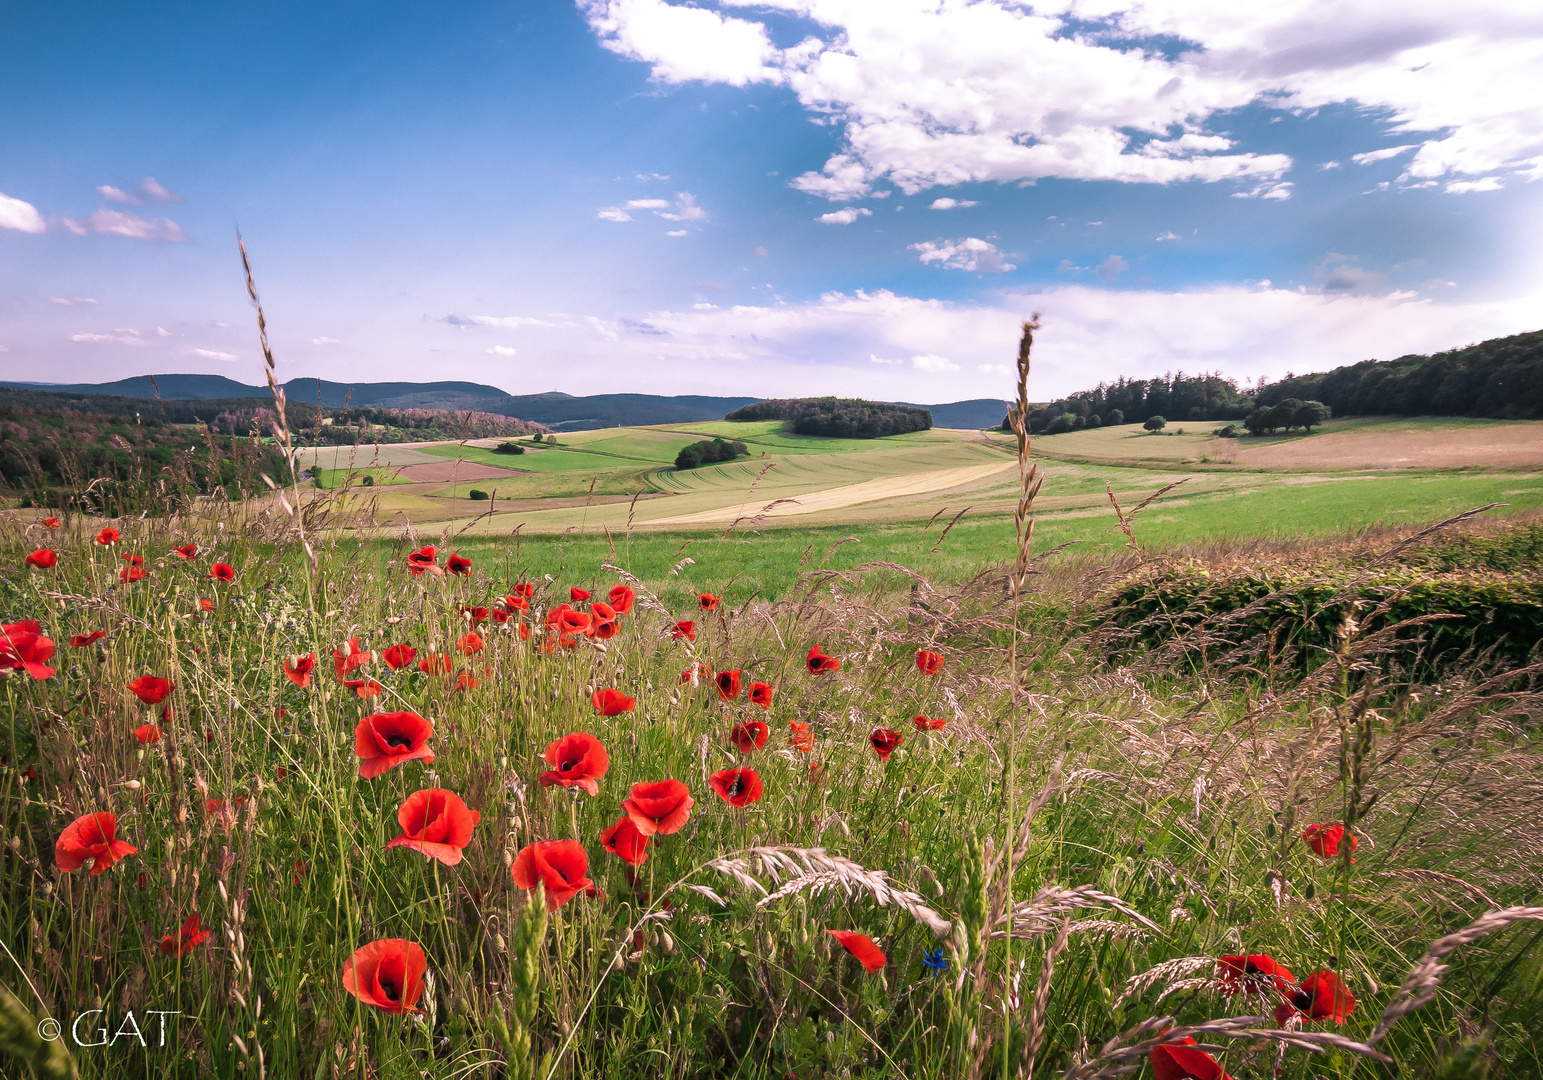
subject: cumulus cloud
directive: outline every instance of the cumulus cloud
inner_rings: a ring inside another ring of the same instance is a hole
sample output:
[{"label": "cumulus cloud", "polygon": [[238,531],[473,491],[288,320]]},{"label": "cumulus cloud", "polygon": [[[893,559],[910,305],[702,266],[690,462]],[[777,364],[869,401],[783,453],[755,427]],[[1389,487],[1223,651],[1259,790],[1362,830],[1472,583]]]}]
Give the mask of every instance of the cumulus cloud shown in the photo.
[{"label": "cumulus cloud", "polygon": [[198,348],[189,349],[189,354],[208,359],[230,362],[239,359],[237,355],[228,352]]},{"label": "cumulus cloud", "polygon": [[820,223],[850,225],[863,216],[871,216],[872,212],[869,208],[859,208],[847,207],[842,209],[824,214],[815,219]]},{"label": "cumulus cloud", "polygon": [[77,235],[95,234],[147,241],[178,243],[188,240],[178,223],[166,218],[149,219],[125,212],[101,208],[83,221],[66,217],[63,222],[69,230]]},{"label": "cumulus cloud", "polygon": [[514,357],[517,353],[516,348],[512,346],[502,345],[496,345],[484,350],[486,354],[507,357]]},{"label": "cumulus cloud", "polygon": [[930,205],[930,209],[937,210],[944,210],[973,207],[979,205],[978,201],[972,200],[959,200],[949,197],[941,197],[934,200]]},{"label": "cumulus cloud", "polygon": [[683,237],[689,234],[689,230],[684,229],[668,230],[665,235],[669,237]]},{"label": "cumulus cloud", "polygon": [[45,221],[33,205],[23,200],[0,193],[0,228],[36,234],[43,233],[46,229]]},{"label": "cumulus cloud", "polygon": [[991,242],[973,237],[957,240],[928,241],[910,245],[910,249],[918,252],[920,261],[925,264],[934,262],[947,269],[957,269],[980,273],[998,273],[1014,270],[1016,265],[1005,261],[1001,252]]},{"label": "cumulus cloud", "polygon": [[1290,200],[1293,182],[1264,182],[1255,185],[1249,189],[1232,193],[1232,197],[1245,199],[1256,198],[1266,200]]},{"label": "cumulus cloud", "polygon": [[1499,177],[1491,176],[1473,181],[1453,181],[1446,184],[1443,190],[1447,193],[1453,193],[1458,194],[1499,190],[1504,186]]},{"label": "cumulus cloud", "polygon": [[1118,254],[1113,254],[1094,268],[1094,272],[1107,284],[1113,284],[1117,282],[1121,274],[1130,268],[1130,263]]},{"label": "cumulus cloud", "polygon": [[[1016,181],[1050,177],[1147,183],[1279,179],[1292,162],[1286,155],[1248,153],[1212,124],[1249,104],[1299,111],[1348,102],[1382,119],[1385,130],[1417,148],[1402,180],[1458,180],[1510,172],[1543,179],[1543,129],[1530,102],[1543,50],[1543,15],[1533,0],[1498,0],[1477,10],[1428,0],[1375,0],[1350,6],[1334,0],[1258,6],[1176,0],[1136,0],[1128,4],[1066,0],[1029,5],[1013,0],[852,2],[848,0],[720,0],[724,13],[677,0],[578,0],[603,47],[649,65],[657,82],[777,83],[789,87],[809,112],[842,128],[843,143],[822,168],[792,181],[798,190],[842,201],[866,195],[882,180],[908,192],[969,181]],[[801,20],[809,30],[798,43],[779,49],[763,21],[768,12]]]}]

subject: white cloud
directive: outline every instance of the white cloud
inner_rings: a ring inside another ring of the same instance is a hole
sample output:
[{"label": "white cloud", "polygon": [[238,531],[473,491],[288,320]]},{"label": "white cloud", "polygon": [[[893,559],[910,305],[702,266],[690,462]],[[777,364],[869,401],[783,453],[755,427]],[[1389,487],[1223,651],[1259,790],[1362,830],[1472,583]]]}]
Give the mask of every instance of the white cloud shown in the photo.
[{"label": "white cloud", "polygon": [[1499,178],[1494,176],[1490,176],[1474,181],[1453,181],[1446,184],[1443,190],[1447,193],[1468,193],[1500,190],[1503,185]]},{"label": "white cloud", "polygon": [[1244,199],[1255,198],[1266,200],[1290,200],[1293,182],[1262,182],[1245,191],[1232,192],[1232,197]]},{"label": "white cloud", "polygon": [[514,357],[517,353],[516,348],[512,346],[502,345],[496,345],[484,350],[486,354],[507,357]]},{"label": "white cloud", "polygon": [[1327,171],[1342,168],[1342,163],[1336,160],[1331,160],[1321,163],[1319,167],[1321,171]]},{"label": "white cloud", "polygon": [[561,317],[556,321],[536,317],[516,316],[466,315],[458,313],[452,313],[442,317],[439,321],[467,330],[471,330],[480,327],[516,330],[525,327],[551,327],[572,325],[572,321]]},{"label": "white cloud", "polygon": [[227,352],[197,348],[189,349],[189,354],[198,356],[203,358],[230,362],[239,359],[237,355]]},{"label": "white cloud", "polygon": [[875,364],[888,365],[902,365],[906,362],[900,358],[882,358],[874,354],[870,353],[870,362]]},{"label": "white cloud", "polygon": [[981,273],[996,273],[1010,271],[1016,268],[1015,264],[1007,263],[994,244],[978,238],[969,237],[957,240],[929,241],[910,245],[910,249],[919,252],[919,259],[923,264],[935,262],[945,269],[958,269]]},{"label": "white cloud", "polygon": [[941,373],[957,371],[961,366],[945,357],[932,354],[914,355],[911,359],[912,365],[916,370]]},{"label": "white cloud", "polygon": [[[1536,73],[1543,61],[1543,15],[1534,0],[1495,0],[1477,8],[1428,0],[1300,0],[1268,5],[1205,0],[1054,0],[1031,6],[1016,0],[886,0],[721,0],[719,6],[748,16],[741,19],[676,0],[578,0],[603,47],[650,65],[656,81],[777,82],[789,87],[808,111],[843,129],[843,144],[821,170],[795,179],[797,189],[840,201],[866,195],[882,180],[909,192],[970,181],[1012,181],[1051,177],[1149,183],[1279,178],[1292,162],[1286,155],[1240,152],[1227,134],[1209,127],[1249,103],[1304,112],[1323,106],[1348,103],[1382,120],[1386,133],[1407,136],[1417,149],[1402,179],[1407,182],[1516,173],[1543,179],[1543,128],[1534,105]],[[802,41],[779,50],[761,19],[768,9],[814,26]]]},{"label": "white cloud", "polygon": [[1179,235],[1170,231],[1166,231],[1155,238],[1155,242],[1177,241],[1182,239]]},{"label": "white cloud", "polygon": [[340,339],[324,336],[314,338],[310,339],[313,345],[321,346],[341,343]]},{"label": "white cloud", "polygon": [[46,225],[41,215],[33,205],[23,200],[0,193],[0,228],[36,234],[44,233]]},{"label": "white cloud", "polygon": [[140,204],[138,197],[119,188],[109,185],[98,185],[97,190],[101,198],[106,201],[126,203],[136,205]]},{"label": "white cloud", "polygon": [[867,208],[859,208],[847,207],[842,209],[824,214],[815,219],[818,223],[847,225],[854,223],[862,216],[872,216],[872,211]]},{"label": "white cloud", "polygon": [[148,344],[141,336],[137,330],[130,328],[116,328],[110,333],[79,333],[71,335],[70,341],[80,343],[93,343],[97,344],[110,343],[121,344],[133,346],[144,346]]},{"label": "white cloud", "polygon": [[63,221],[69,230],[77,235],[96,234],[148,241],[177,243],[186,241],[187,237],[178,224],[166,218],[156,220],[143,218],[129,213],[101,208],[82,222],[66,217]]},{"label": "white cloud", "polygon": [[957,200],[950,197],[941,197],[934,200],[930,205],[930,209],[937,210],[944,210],[973,207],[979,205],[978,201],[970,200]]},{"label": "white cloud", "polygon": [[985,374],[998,375],[1009,375],[1014,373],[1014,368],[1006,364],[991,364],[977,364],[977,370]]},{"label": "white cloud", "polygon": [[50,297],[50,302],[56,305],[68,307],[79,306],[96,306],[99,302],[97,299],[88,297],[75,297],[71,298],[61,297]]},{"label": "white cloud", "polygon": [[1390,159],[1411,150],[1417,149],[1417,144],[1407,144],[1398,146],[1361,153],[1354,154],[1351,159],[1355,164],[1366,165]]},{"label": "white cloud", "polygon": [[665,235],[671,237],[683,237],[689,235],[689,230],[683,229],[678,229],[674,230],[668,230]]},{"label": "white cloud", "polygon": [[[708,212],[696,205],[694,194],[678,191],[675,202],[659,198],[649,198],[629,200],[618,206],[601,208],[596,214],[600,219],[617,222],[633,221],[632,211],[647,210],[666,220],[679,222],[705,220]],[[684,235],[675,233],[669,235]]]},{"label": "white cloud", "polygon": [[171,332],[162,327],[158,326],[156,329],[158,337],[167,338],[174,336]]},{"label": "white cloud", "polygon": [[779,56],[762,24],[724,16],[705,9],[673,5],[659,0],[578,0],[578,5],[605,48],[629,58],[652,64],[654,78],[668,82],[707,81],[739,86],[754,82],[780,82],[781,74],[773,65]]},{"label": "white cloud", "polygon": [[185,201],[182,196],[168,190],[153,177],[146,177],[140,183],[136,191],[132,193],[111,185],[99,185],[96,190],[105,201],[126,203],[132,205],[142,205],[147,202],[168,203],[181,203]]}]

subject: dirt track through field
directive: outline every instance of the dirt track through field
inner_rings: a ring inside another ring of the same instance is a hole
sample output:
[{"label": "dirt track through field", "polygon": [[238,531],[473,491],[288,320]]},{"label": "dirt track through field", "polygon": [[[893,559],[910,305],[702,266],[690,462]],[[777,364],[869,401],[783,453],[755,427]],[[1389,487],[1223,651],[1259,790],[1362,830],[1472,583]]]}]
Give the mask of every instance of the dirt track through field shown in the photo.
[{"label": "dirt track through field", "polygon": [[531,473],[503,469],[468,461],[441,460],[431,463],[409,465],[395,470],[397,476],[413,482],[443,482],[509,478],[528,475]]},{"label": "dirt track through field", "polygon": [[1531,468],[1543,466],[1543,422],[1517,422],[1473,428],[1383,431],[1376,427],[1329,433],[1252,448],[1243,439],[1236,463],[1249,466],[1395,469],[1480,467]]},{"label": "dirt track through field", "polygon": [[[808,514],[891,498],[934,492],[978,482],[998,473],[1018,467],[1016,461],[886,477],[856,484],[819,490],[799,495],[796,503],[785,503],[772,509],[767,517],[781,517]],[[747,504],[640,522],[649,525],[684,525],[731,521],[743,515],[754,516],[772,499],[756,499]]]}]

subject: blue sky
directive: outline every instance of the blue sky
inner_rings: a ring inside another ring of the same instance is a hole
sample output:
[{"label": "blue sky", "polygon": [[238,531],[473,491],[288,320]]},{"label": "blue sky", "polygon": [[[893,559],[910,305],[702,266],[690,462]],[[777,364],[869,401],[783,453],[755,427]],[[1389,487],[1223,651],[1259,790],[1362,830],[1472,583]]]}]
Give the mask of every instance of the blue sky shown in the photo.
[{"label": "blue sky", "polygon": [[234,242],[239,227],[253,257],[283,378],[312,374],[342,381],[465,378],[524,392],[835,393],[931,402],[1007,394],[1018,320],[1045,313],[1033,394],[1044,398],[1117,376],[1218,368],[1243,380],[1446,347],[1543,325],[1543,118],[1533,82],[1543,65],[1543,10],[1530,0],[1466,12],[1419,2],[1299,0],[1256,11],[1219,0],[1031,5],[1004,0],[578,0],[497,4],[12,5],[0,55],[0,368],[9,378],[88,382],[150,372],[207,371],[258,384],[260,360]]}]

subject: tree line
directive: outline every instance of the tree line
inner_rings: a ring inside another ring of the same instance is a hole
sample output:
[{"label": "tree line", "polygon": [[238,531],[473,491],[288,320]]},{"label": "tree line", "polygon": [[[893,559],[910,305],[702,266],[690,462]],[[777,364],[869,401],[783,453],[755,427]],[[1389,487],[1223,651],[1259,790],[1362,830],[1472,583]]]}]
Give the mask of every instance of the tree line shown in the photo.
[{"label": "tree line", "polygon": [[865,439],[929,430],[932,426],[932,416],[929,410],[909,406],[856,399],[842,399],[831,396],[819,398],[773,399],[744,406],[729,413],[725,419],[732,421],[784,420],[787,430],[796,434]]},{"label": "tree line", "polygon": [[747,456],[750,452],[746,443],[740,440],[725,440],[720,438],[692,443],[682,448],[678,453],[673,466],[679,470],[695,468],[702,465],[734,460],[738,456]]}]

